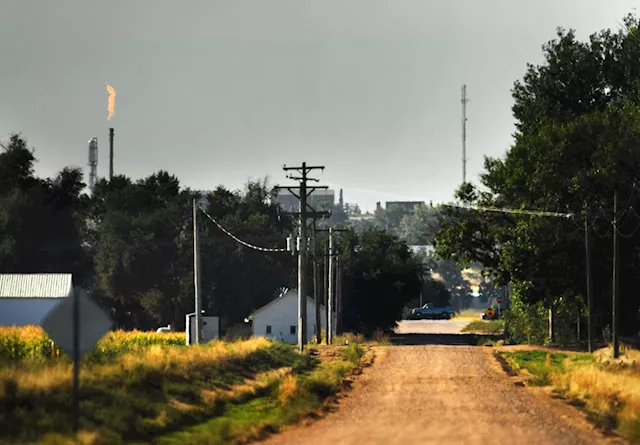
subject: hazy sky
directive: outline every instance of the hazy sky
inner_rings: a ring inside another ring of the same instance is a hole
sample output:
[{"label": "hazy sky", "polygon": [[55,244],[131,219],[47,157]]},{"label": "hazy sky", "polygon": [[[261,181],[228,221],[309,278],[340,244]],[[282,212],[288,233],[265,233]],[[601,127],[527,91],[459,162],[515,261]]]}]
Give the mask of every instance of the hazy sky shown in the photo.
[{"label": "hazy sky", "polygon": [[[108,0],[0,0],[0,138],[6,139],[11,132],[21,132],[36,150],[38,174],[51,176],[66,165],[87,166],[87,140],[99,137],[99,176],[108,173],[108,127],[115,127],[115,170],[138,179],[163,168],[178,176],[185,186],[209,190],[219,184],[238,189],[250,178],[271,177],[273,183],[288,184],[281,165],[325,164],[325,173],[315,175],[326,185],[344,188],[345,200],[372,209],[376,202],[396,199],[449,200],[461,180],[461,84],[468,84],[468,178],[476,181],[483,164],[483,155],[502,156],[510,146],[513,127],[510,90],[515,80],[523,76],[527,62],[541,62],[541,45],[554,37],[556,27],[576,28],[581,39],[602,28],[615,27],[636,2],[620,0],[458,0],[187,0]],[[107,122],[105,80],[117,90],[116,116]]]}]

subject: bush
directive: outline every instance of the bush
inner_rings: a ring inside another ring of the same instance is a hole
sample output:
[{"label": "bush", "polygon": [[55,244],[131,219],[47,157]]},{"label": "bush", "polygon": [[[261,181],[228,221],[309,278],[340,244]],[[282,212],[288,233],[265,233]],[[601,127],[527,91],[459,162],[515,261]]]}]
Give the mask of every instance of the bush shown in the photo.
[{"label": "bush", "polygon": [[352,363],[356,365],[360,363],[361,359],[364,354],[364,350],[358,345],[354,343],[351,343],[344,349],[340,351],[342,359],[348,362]]}]

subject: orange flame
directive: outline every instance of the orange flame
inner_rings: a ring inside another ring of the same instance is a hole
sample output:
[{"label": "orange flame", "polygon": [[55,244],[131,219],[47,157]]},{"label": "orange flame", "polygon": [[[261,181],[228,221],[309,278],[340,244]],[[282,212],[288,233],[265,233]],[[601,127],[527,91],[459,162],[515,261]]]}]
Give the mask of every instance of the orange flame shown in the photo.
[{"label": "orange flame", "polygon": [[115,104],[116,92],[114,88],[110,85],[106,83],[106,91],[109,93],[107,110],[108,112],[107,120],[111,120],[112,118],[115,114]]}]

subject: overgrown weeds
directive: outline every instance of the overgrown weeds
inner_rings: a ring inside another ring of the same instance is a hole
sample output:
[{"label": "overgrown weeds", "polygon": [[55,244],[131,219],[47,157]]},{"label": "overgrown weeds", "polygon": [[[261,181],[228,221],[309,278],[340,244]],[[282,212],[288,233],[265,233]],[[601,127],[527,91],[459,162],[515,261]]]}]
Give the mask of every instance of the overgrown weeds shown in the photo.
[{"label": "overgrown weeds", "polygon": [[272,386],[272,391],[243,404],[228,404],[223,414],[195,427],[160,438],[156,443],[166,445],[216,443],[216,444],[239,443],[249,440],[259,440],[271,433],[278,431],[282,426],[296,422],[302,417],[317,410],[327,398],[333,396],[340,390],[347,375],[359,368],[364,352],[360,346],[353,344],[341,350],[337,358],[328,361],[316,362],[314,367],[300,373],[289,373]]},{"label": "overgrown weeds", "polygon": [[611,348],[606,348],[593,354],[575,354],[535,350],[531,351],[499,352],[514,370],[530,376],[529,384],[544,386],[554,386],[559,393],[569,398],[571,403],[586,410],[594,423],[606,430],[615,431],[631,440],[640,440],[640,352],[628,348],[620,359],[614,360],[611,356]]},{"label": "overgrown weeds", "polygon": [[502,334],[504,331],[505,322],[501,319],[497,320],[479,320],[473,321],[463,328],[461,332],[468,333],[493,334]]},{"label": "overgrown weeds", "polygon": [[[145,443],[223,443],[261,437],[321,406],[325,399],[339,391],[346,376],[359,367],[363,351],[360,346],[334,347],[336,354],[321,362],[312,353],[298,354],[292,346],[260,338],[238,342],[213,342],[199,347],[153,346],[121,354],[109,363],[84,363],[81,374],[81,426],[80,443],[92,444]],[[72,443],[71,392],[71,366],[63,360],[36,362],[26,360],[0,370],[0,443]]]},{"label": "overgrown weeds", "polygon": [[332,344],[339,346],[344,346],[352,344],[367,344],[381,346],[391,345],[390,335],[382,330],[377,330],[368,337],[359,333],[357,334],[349,332],[334,336]]}]

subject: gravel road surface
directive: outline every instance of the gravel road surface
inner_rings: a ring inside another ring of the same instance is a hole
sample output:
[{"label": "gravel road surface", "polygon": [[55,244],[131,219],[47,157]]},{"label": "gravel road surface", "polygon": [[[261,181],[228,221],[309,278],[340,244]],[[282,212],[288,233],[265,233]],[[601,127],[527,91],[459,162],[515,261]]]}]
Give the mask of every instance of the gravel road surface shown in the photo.
[{"label": "gravel road surface", "polygon": [[439,444],[588,444],[625,443],[618,439],[608,439],[592,428],[577,409],[527,388],[516,386],[516,379],[505,374],[491,354],[491,348],[468,346],[432,345],[428,346],[397,346],[376,348],[376,362],[356,379],[353,387],[339,403],[339,410],[307,425],[294,427],[265,441],[267,445],[287,444],[298,445],[382,444],[386,445]]},{"label": "gravel road surface", "polygon": [[467,320],[458,321],[460,320],[403,320],[398,322],[398,326],[395,331],[396,334],[457,334],[461,333],[462,329],[468,325],[471,322]]}]

